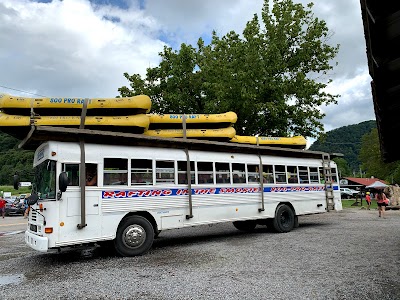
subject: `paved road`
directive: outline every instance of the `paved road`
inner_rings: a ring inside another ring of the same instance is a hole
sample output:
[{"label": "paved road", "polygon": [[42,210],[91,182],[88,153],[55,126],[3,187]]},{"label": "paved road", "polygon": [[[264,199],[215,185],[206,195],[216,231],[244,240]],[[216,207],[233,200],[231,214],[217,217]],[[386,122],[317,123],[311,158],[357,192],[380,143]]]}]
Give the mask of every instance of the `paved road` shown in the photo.
[{"label": "paved road", "polygon": [[[22,233],[0,236],[0,299],[147,299],[185,299],[227,299],[231,300],[256,299],[349,299],[400,300],[400,211],[388,211],[386,219],[379,218],[376,210],[369,211],[353,208],[339,212],[299,217],[300,226],[291,232],[283,234],[270,233],[265,227],[258,226],[254,233],[244,233],[237,230],[229,223],[181,229],[162,232],[150,252],[143,256],[128,258],[115,257],[99,248],[63,251],[59,253],[40,253],[26,247]],[[18,228],[25,220],[16,217],[8,219]]]},{"label": "paved road", "polygon": [[25,231],[27,224],[27,220],[22,217],[24,216],[6,216],[4,219],[0,217],[0,235],[8,234],[14,232]]}]

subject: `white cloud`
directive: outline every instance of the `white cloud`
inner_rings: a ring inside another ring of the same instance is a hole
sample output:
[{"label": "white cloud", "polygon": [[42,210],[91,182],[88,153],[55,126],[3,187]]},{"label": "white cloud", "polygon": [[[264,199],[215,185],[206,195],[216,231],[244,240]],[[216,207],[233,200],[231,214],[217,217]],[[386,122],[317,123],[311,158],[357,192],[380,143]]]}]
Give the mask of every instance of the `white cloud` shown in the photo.
[{"label": "white cloud", "polygon": [[[143,10],[139,6],[139,0],[101,1],[109,5],[101,5],[89,0],[54,0],[49,3],[39,3],[27,0],[1,0],[0,5],[0,56],[3,71],[0,75],[0,85],[47,96],[84,97],[113,97],[118,95],[118,88],[129,83],[123,76],[123,72],[145,74],[147,67],[159,65],[159,53],[166,44],[177,48],[183,42],[194,45],[200,36],[208,38],[214,29],[220,37],[232,29],[241,34],[246,23],[256,13],[260,14],[263,0],[208,0],[198,1],[176,0],[145,0]],[[342,94],[338,104],[320,108],[327,114],[323,121],[327,130],[368,120],[374,119],[372,99],[370,87],[360,5],[359,1],[338,0],[334,1],[315,1],[314,14],[325,21],[333,34],[328,43],[341,45],[337,60],[339,64],[333,71],[332,77],[334,81],[328,88],[333,94]],[[0,92],[15,94],[21,93],[0,87]],[[129,8],[120,8],[115,4],[122,1]],[[311,1],[300,0],[303,5]]]},{"label": "white cloud", "polygon": [[[328,27],[332,34],[330,42],[331,45],[340,44],[339,52],[336,59],[338,66],[334,68],[332,76],[333,82],[328,86],[327,91],[334,94],[340,94],[341,96],[338,100],[338,105],[332,105],[320,108],[327,114],[323,121],[326,131],[340,127],[375,119],[370,83],[371,79],[368,70],[365,41],[359,1],[337,0],[335,1],[314,1],[315,4],[313,10],[316,16],[326,21]],[[303,4],[311,1],[300,0]]]},{"label": "white cloud", "polygon": [[[50,3],[38,3],[21,0],[5,0],[0,5],[0,39],[2,43],[0,47],[0,56],[3,61],[3,69],[8,70],[0,75],[0,84],[24,90],[33,90],[37,93],[48,96],[83,97],[113,97],[118,95],[117,88],[129,84],[123,76],[124,72],[145,74],[146,68],[151,64],[158,64],[159,60],[158,53],[162,50],[164,43],[157,39],[158,23],[150,17],[145,17],[141,11],[130,10],[126,11],[108,6],[95,10],[88,0],[76,0],[54,1]],[[122,22],[113,22],[109,21],[110,16],[119,18]]]},{"label": "white cloud", "polygon": [[263,0],[217,0],[188,1],[182,0],[167,0],[163,1],[155,0],[146,0],[146,12],[158,19],[166,31],[174,33],[178,32],[180,35],[174,35],[178,46],[181,42],[195,44],[201,35],[211,34],[212,30],[216,30],[219,35],[223,35],[232,30],[241,33],[247,21],[251,19],[255,13],[259,13],[261,11]]},{"label": "white cloud", "polygon": [[371,79],[366,70],[362,72],[349,79],[341,78],[337,78],[334,83],[329,86],[327,90],[332,93],[340,94],[341,96],[338,100],[339,104],[322,108],[326,115],[326,116],[323,120],[327,131],[340,127],[353,124],[357,124],[361,122],[375,119],[370,83]]}]

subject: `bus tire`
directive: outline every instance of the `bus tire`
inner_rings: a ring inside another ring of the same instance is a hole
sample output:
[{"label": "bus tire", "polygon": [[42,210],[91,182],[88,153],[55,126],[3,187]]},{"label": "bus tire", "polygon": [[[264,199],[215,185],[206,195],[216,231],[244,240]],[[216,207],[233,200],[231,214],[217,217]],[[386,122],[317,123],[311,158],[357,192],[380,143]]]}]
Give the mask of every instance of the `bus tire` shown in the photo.
[{"label": "bus tire", "polygon": [[294,228],[298,228],[299,226],[298,216],[296,214],[294,217]]},{"label": "bus tire", "polygon": [[155,239],[159,237],[159,235],[161,232],[161,230],[155,230],[154,237]]},{"label": "bus tire", "polygon": [[273,225],[276,232],[282,233],[291,231],[294,228],[295,224],[295,215],[292,209],[288,206],[284,204],[282,204],[278,206],[276,210],[275,217],[273,220]]},{"label": "bus tire", "polygon": [[235,228],[242,231],[249,232],[254,230],[257,224],[255,221],[251,220],[248,220],[244,221],[234,221],[233,224]]},{"label": "bus tire", "polygon": [[110,255],[114,255],[116,254],[115,250],[114,241],[112,240],[106,240],[108,241],[103,241],[96,243],[100,246],[99,251],[102,253]]},{"label": "bus tire", "polygon": [[266,224],[268,231],[273,232],[275,232],[274,225],[274,219],[272,218],[267,218],[266,220]]},{"label": "bus tire", "polygon": [[122,220],[117,230],[116,237],[114,241],[115,249],[118,255],[123,256],[137,256],[145,254],[151,247],[153,243],[154,239],[154,230],[152,225],[146,218],[139,216],[130,216]]}]

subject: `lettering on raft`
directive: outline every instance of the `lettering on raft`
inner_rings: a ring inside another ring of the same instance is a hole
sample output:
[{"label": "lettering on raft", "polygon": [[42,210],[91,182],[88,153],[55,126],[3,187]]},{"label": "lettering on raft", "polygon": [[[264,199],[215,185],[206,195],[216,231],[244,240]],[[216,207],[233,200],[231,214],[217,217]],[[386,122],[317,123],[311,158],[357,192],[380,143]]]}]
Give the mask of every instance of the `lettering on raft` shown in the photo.
[{"label": "lettering on raft", "polygon": [[[67,104],[84,104],[85,100],[84,98],[50,98],[50,103],[58,104],[62,103]],[[91,99],[89,99],[88,102],[89,105],[91,103]]]}]

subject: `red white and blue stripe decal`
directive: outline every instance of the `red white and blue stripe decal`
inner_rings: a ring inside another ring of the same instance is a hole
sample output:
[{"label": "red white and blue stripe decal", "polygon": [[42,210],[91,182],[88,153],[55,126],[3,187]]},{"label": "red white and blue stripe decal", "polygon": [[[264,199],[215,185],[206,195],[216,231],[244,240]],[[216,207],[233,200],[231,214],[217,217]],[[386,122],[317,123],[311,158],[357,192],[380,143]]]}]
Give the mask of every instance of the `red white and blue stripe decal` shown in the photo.
[{"label": "red white and blue stripe decal", "polygon": [[[158,189],[154,188],[152,189],[138,189],[116,190],[110,190],[102,191],[102,198],[105,199],[132,198],[153,197],[166,196],[183,196],[188,195],[188,188],[172,188]],[[221,188],[198,188],[192,189],[192,195],[206,195],[237,194],[246,194],[261,193],[261,187],[225,187]],[[325,191],[324,186],[279,186],[275,187],[264,187],[264,193],[276,193],[299,192],[318,192]],[[333,189],[337,190],[337,186]]]}]

